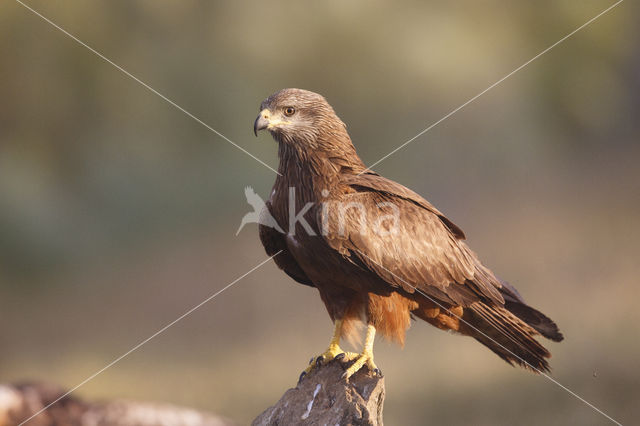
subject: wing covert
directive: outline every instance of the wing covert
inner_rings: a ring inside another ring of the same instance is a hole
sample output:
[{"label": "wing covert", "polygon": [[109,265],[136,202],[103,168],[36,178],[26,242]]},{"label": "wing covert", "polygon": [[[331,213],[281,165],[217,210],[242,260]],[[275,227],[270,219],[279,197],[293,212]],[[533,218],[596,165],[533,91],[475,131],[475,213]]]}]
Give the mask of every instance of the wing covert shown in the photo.
[{"label": "wing covert", "polygon": [[417,289],[442,301],[465,306],[480,299],[490,300],[502,305],[504,300],[499,291],[501,284],[489,270],[481,264],[477,257],[461,239],[464,234],[441,213],[420,196],[394,182],[375,175],[375,180],[350,178],[350,186],[356,191],[344,195],[340,201],[326,208],[323,214],[326,232],[324,238],[329,245],[351,261],[370,270],[391,285],[412,293]]}]

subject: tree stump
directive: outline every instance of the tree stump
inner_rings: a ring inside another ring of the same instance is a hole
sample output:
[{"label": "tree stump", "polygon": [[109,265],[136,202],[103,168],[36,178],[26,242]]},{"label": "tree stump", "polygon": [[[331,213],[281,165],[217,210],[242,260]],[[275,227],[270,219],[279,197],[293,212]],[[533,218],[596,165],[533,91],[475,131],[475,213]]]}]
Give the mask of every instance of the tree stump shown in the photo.
[{"label": "tree stump", "polygon": [[294,388],[287,390],[277,403],[260,414],[253,422],[252,426],[283,425],[301,424],[306,425],[360,425],[383,426],[382,416],[383,404],[385,393],[383,377],[374,376],[365,368],[361,369],[347,381],[342,376],[345,366],[340,361],[335,360],[313,370]]}]

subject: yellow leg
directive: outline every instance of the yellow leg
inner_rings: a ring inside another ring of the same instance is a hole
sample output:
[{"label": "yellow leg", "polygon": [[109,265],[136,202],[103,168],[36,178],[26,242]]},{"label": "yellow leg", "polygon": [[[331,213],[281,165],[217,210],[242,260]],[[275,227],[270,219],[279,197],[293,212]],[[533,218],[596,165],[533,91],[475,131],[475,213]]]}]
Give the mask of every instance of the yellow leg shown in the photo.
[{"label": "yellow leg", "polygon": [[363,350],[361,354],[356,357],[356,361],[347,369],[343,375],[347,380],[364,366],[366,365],[372,373],[381,377],[383,376],[381,372],[374,363],[373,358],[373,347],[376,329],[373,325],[369,324],[367,327],[367,331]]},{"label": "yellow leg", "polygon": [[353,359],[359,356],[359,354],[343,351],[339,346],[341,338],[342,326],[342,320],[335,320],[334,334],[326,351],[318,356],[314,357],[310,360],[309,366],[304,370],[300,377],[300,379],[310,372],[314,367],[327,363],[332,360],[337,358],[346,361]]}]

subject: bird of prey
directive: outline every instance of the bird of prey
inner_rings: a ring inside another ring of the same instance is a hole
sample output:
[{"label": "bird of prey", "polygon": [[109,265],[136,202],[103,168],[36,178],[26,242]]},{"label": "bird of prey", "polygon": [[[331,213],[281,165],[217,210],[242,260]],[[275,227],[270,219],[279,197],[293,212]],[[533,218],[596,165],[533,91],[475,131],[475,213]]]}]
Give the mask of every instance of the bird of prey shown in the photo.
[{"label": "bird of prey", "polygon": [[[467,245],[463,231],[425,199],[411,190],[368,169],[358,156],[344,124],[322,95],[299,89],[282,89],[264,100],[254,124],[254,133],[267,128],[278,144],[279,172],[266,207],[286,234],[264,225],[259,225],[259,235],[267,253],[274,256],[276,265],[297,282],[317,289],[334,325],[334,334],[326,351],[313,359],[300,378],[317,366],[336,358],[352,362],[345,372],[346,379],[366,365],[373,374],[382,374],[373,361],[373,343],[376,332],[402,345],[412,318],[419,318],[439,328],[474,338],[511,365],[516,364],[536,372],[550,371],[547,359],[551,354],[535,338],[538,334],[557,342],[564,339],[555,323],[541,312],[527,305],[514,287],[496,277]],[[341,338],[353,335],[362,323],[366,324],[366,335],[362,353],[346,353],[340,347]]]}]

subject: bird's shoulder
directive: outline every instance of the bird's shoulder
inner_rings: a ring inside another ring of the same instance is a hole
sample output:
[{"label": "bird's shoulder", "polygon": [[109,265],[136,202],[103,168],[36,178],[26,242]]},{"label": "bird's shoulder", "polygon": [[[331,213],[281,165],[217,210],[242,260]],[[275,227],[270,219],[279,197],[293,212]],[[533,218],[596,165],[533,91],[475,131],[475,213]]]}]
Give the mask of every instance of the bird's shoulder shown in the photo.
[{"label": "bird's shoulder", "polygon": [[342,175],[341,180],[342,184],[352,189],[358,193],[372,193],[403,200],[411,203],[438,217],[455,238],[462,240],[466,238],[463,230],[450,220],[441,212],[427,200],[412,190],[392,180],[379,175],[373,171],[369,171],[359,174],[348,174]]}]

